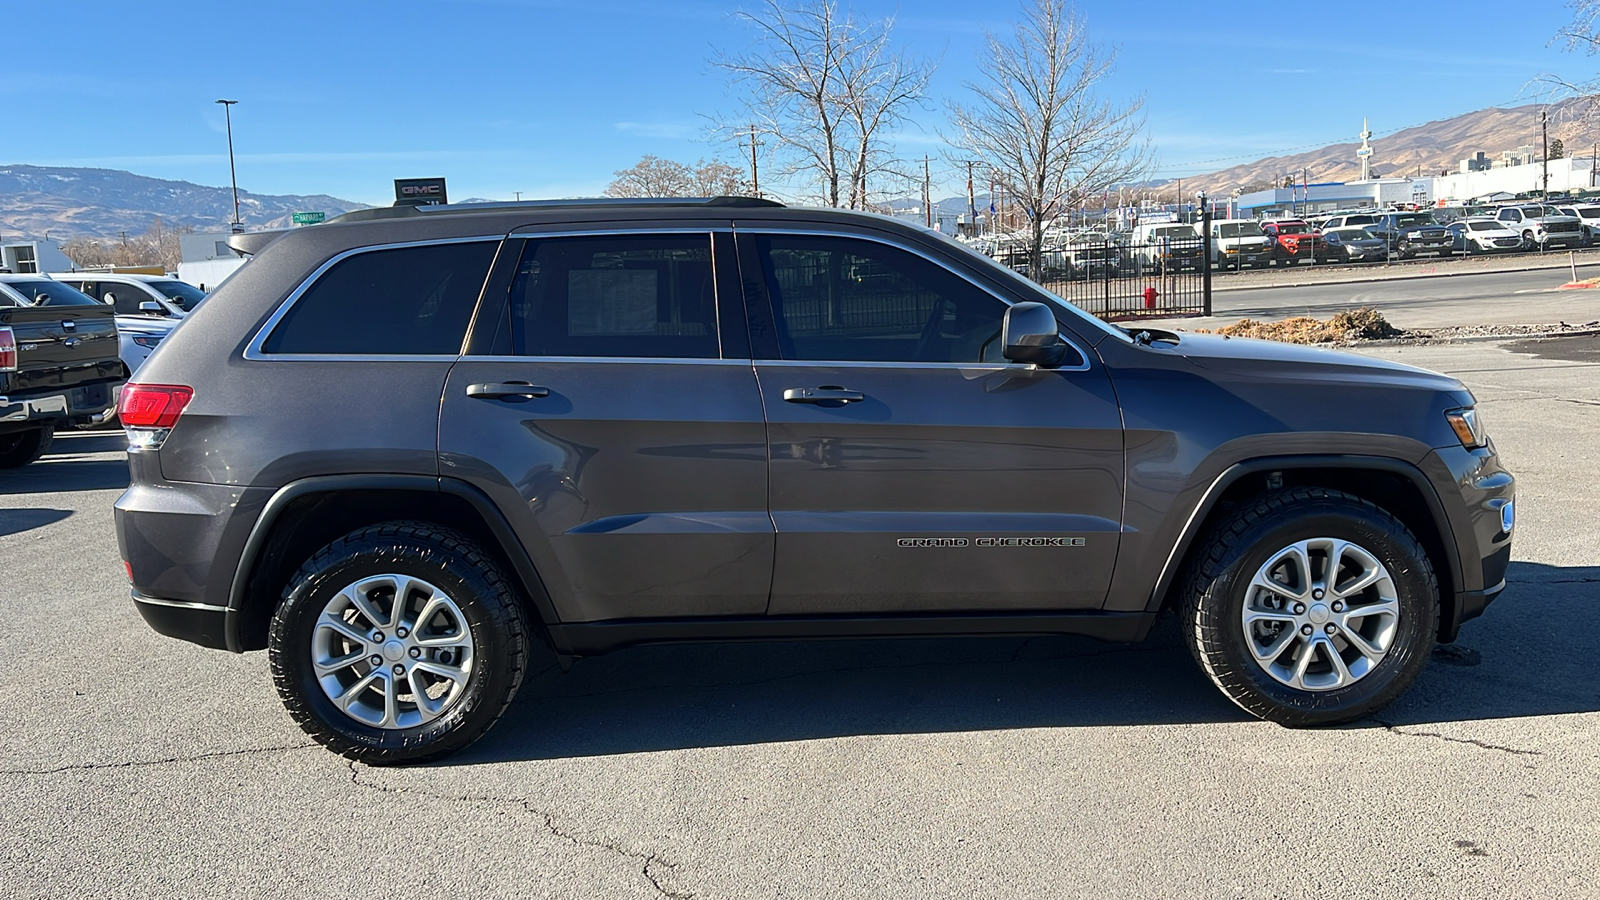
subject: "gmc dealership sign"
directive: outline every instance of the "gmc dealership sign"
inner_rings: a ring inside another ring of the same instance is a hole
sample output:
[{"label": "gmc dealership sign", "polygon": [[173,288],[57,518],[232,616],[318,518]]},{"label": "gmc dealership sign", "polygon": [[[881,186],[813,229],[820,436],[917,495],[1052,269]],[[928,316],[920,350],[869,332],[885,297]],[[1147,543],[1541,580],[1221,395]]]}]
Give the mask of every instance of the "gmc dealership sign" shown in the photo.
[{"label": "gmc dealership sign", "polygon": [[432,178],[394,179],[395,205],[411,205],[416,206],[448,203],[445,177]]}]

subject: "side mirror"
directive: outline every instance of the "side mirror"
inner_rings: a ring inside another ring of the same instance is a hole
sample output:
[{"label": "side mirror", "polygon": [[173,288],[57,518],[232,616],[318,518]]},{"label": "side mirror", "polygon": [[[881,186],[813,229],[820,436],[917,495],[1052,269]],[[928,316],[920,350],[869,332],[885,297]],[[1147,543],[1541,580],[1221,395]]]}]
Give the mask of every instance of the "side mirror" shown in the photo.
[{"label": "side mirror", "polygon": [[1051,309],[1043,304],[1029,301],[1016,304],[1005,312],[1002,329],[1002,352],[1005,358],[1014,362],[1035,364],[1048,368],[1059,365],[1067,350],[1059,335],[1060,327]]},{"label": "side mirror", "polygon": [[49,295],[45,293],[38,293],[33,299],[33,305],[42,307],[49,305],[50,299]]},{"label": "side mirror", "polygon": [[161,304],[155,301],[144,301],[139,304],[139,310],[144,313],[148,313],[156,315],[165,315],[165,311]]}]

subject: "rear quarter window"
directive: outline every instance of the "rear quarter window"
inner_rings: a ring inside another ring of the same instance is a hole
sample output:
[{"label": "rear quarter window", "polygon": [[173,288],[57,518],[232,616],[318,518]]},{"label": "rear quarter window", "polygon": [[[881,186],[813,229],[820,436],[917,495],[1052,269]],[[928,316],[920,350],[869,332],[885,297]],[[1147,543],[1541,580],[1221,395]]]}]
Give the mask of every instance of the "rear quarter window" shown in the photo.
[{"label": "rear quarter window", "polygon": [[271,354],[412,355],[459,354],[471,318],[499,242],[490,240],[410,246],[359,252],[334,264],[304,291],[262,344],[262,351]]}]

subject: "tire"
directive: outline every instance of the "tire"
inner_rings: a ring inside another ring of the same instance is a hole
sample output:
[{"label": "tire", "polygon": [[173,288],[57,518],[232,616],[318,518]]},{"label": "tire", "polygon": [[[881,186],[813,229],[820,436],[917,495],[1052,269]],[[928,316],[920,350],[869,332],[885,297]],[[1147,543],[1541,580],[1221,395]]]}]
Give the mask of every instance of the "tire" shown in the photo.
[{"label": "tire", "polygon": [[1534,238],[1532,231],[1523,231],[1523,247],[1524,251],[1534,251],[1537,247],[1537,243]]},{"label": "tire", "polygon": [[[1191,652],[1211,680],[1229,699],[1252,715],[1290,727],[1329,725],[1360,719],[1386,706],[1410,686],[1428,660],[1438,628],[1438,582],[1424,549],[1400,521],[1371,503],[1341,491],[1300,487],[1257,498],[1211,529],[1189,567],[1183,593],[1183,623]],[[1314,579],[1299,579],[1305,604],[1254,586],[1254,581],[1274,559],[1299,571],[1290,552],[1296,545],[1311,548],[1303,557],[1311,570],[1342,542],[1348,542],[1339,552],[1347,592],[1356,571],[1382,572],[1385,577],[1349,596],[1356,601],[1340,608],[1345,599],[1336,593],[1329,603]],[[1257,624],[1245,624],[1246,606],[1261,617]],[[1310,657],[1297,677],[1293,669],[1303,653]],[[1359,637],[1378,655],[1363,652],[1352,640]],[[1329,651],[1338,654],[1345,671],[1337,671]],[[1339,616],[1364,609],[1371,614]],[[1390,608],[1395,620],[1384,618]]]},{"label": "tire", "polygon": [[[269,632],[269,661],[275,685],[288,713],[305,732],[334,752],[373,765],[425,762],[443,757],[473,743],[493,726],[516,696],[529,659],[527,631],[517,594],[495,560],[464,534],[429,523],[399,521],[362,528],[335,541],[308,559],[290,582]],[[409,613],[396,617],[393,600],[406,578]],[[329,662],[319,677],[314,654]],[[346,701],[349,713],[334,701],[336,689]],[[431,711],[420,699],[420,695],[437,704]],[[395,670],[405,670],[404,678],[390,678]],[[428,606],[437,610],[419,622]]]},{"label": "tire", "polygon": [[55,426],[53,422],[31,430],[0,435],[0,469],[18,468],[32,463],[48,452],[53,443]]}]

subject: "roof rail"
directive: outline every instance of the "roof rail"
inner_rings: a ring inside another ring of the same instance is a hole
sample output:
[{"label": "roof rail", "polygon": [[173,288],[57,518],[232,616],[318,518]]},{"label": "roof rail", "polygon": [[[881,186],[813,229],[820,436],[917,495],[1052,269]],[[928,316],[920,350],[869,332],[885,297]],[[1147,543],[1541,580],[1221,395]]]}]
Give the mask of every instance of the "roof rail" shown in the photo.
[{"label": "roof rail", "polygon": [[326,224],[430,215],[500,212],[519,209],[648,208],[703,207],[765,208],[784,207],[782,203],[770,199],[740,196],[718,196],[701,198],[583,198],[426,205],[402,205],[356,210],[328,219]]}]

